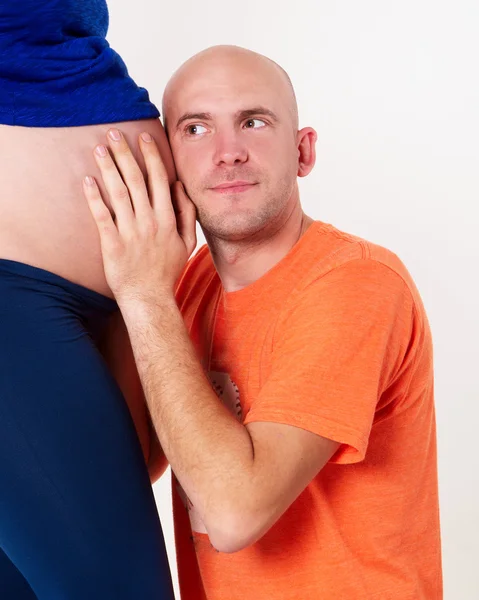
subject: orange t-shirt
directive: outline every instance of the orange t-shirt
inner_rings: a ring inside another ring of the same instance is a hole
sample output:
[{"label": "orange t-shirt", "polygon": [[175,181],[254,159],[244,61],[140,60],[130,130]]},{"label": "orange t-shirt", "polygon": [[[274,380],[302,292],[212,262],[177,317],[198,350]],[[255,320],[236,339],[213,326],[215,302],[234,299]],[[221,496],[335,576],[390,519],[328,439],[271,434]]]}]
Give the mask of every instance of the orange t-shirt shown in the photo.
[{"label": "orange t-shirt", "polygon": [[256,544],[234,554],[219,553],[212,546],[199,517],[173,478],[175,529],[180,587],[183,600],[375,600],[440,600],[442,588],[431,333],[418,291],[401,261],[389,251],[316,221],[281,262],[251,285],[237,292],[224,293],[207,247],[203,247],[191,260],[178,286],[177,301],[216,393],[244,424],[263,421],[293,425],[342,443],[336,454],[272,528]]}]

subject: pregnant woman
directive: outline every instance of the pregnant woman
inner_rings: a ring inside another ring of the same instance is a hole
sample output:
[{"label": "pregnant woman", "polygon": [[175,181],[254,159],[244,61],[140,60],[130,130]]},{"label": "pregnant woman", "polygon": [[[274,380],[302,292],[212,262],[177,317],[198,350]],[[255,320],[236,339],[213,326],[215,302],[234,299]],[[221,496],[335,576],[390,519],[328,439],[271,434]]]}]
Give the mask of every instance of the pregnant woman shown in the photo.
[{"label": "pregnant woman", "polygon": [[[117,124],[133,147],[141,131],[148,130],[159,144],[172,181],[174,170],[168,144],[156,110],[145,91],[132,81],[121,59],[107,44],[108,11],[104,0],[2,0],[0,7],[0,597],[4,600],[172,600],[173,594],[162,532],[139,439],[122,392],[98,348],[118,308],[105,281],[97,231],[79,185],[85,172],[96,173],[91,148],[104,140],[112,122]],[[144,452],[148,460],[148,442],[142,439]]]}]

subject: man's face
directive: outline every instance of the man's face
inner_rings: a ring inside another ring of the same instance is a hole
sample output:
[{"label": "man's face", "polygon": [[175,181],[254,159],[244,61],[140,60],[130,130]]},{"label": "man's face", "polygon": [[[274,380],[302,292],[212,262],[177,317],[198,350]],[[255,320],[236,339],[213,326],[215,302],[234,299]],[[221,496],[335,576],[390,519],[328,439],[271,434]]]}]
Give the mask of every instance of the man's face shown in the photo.
[{"label": "man's face", "polygon": [[288,85],[274,69],[218,63],[205,68],[200,65],[197,72],[190,68],[189,76],[176,83],[168,105],[167,120],[168,133],[179,178],[197,209],[198,219],[206,234],[229,240],[241,240],[258,233],[268,225],[278,221],[287,212],[297,193],[298,151],[294,118],[292,114]]}]

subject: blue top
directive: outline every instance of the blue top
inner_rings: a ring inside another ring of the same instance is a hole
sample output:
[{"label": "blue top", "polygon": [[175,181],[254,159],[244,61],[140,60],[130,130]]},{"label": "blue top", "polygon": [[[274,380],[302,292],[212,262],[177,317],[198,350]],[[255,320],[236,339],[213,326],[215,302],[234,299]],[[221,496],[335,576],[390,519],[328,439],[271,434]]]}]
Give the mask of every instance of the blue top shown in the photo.
[{"label": "blue top", "polygon": [[109,22],[106,0],[0,0],[0,124],[40,127],[78,126],[159,117],[159,111],[150,101],[146,90],[137,86],[128,74],[126,66],[118,54],[111,49],[105,38]]}]

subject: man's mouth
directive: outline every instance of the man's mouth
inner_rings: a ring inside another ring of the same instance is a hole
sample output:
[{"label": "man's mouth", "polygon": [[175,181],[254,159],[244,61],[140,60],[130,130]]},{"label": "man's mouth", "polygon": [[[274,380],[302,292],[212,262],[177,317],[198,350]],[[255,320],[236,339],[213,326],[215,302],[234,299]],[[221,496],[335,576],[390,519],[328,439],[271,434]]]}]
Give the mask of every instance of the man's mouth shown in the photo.
[{"label": "man's mouth", "polygon": [[247,181],[237,180],[230,182],[225,182],[216,186],[210,189],[216,192],[225,194],[228,193],[238,193],[246,191],[258,184]]}]

